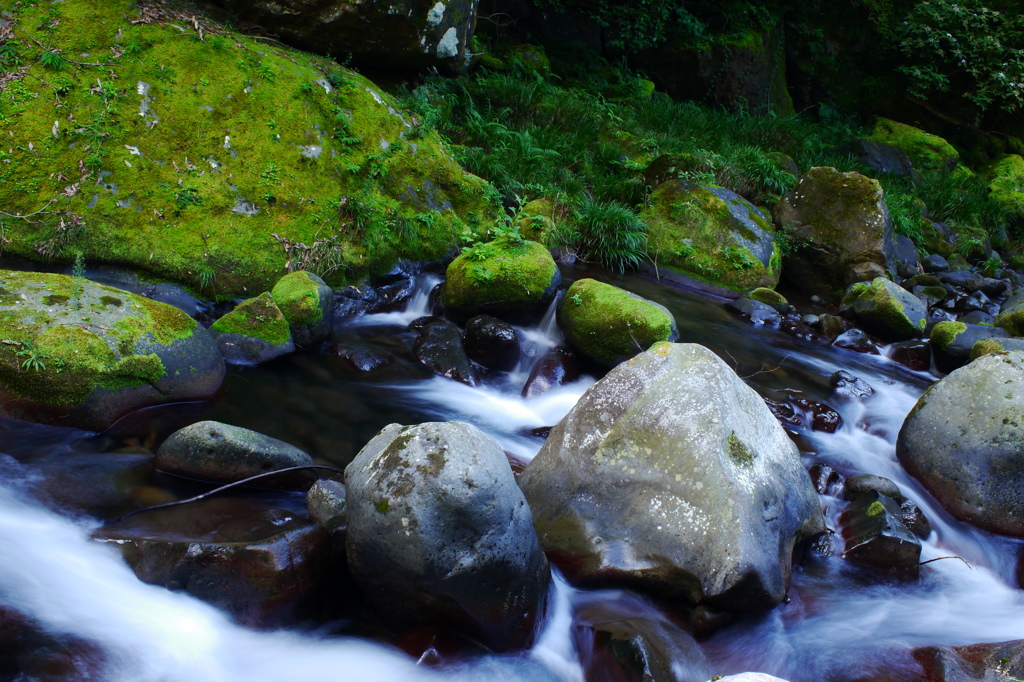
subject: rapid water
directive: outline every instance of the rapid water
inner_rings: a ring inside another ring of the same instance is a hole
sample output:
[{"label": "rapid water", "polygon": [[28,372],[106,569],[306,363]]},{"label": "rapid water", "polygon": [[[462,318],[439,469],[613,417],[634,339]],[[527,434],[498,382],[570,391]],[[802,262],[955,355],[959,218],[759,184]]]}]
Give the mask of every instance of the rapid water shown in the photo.
[{"label": "rapid water", "polygon": [[[896,583],[841,559],[842,539],[834,539],[836,554],[826,558],[809,556],[794,569],[790,601],[763,615],[741,619],[699,644],[666,612],[646,598],[623,591],[578,591],[556,579],[547,622],[535,648],[517,655],[480,657],[436,672],[389,648],[334,635],[300,632],[256,632],[236,626],[220,612],[185,595],[141,584],[115,551],[89,540],[89,533],[122,508],[110,481],[136,476],[145,482],[145,451],[177,426],[202,418],[215,418],[254,428],[304,447],[319,457],[344,464],[383,424],[457,418],[480,426],[514,455],[529,460],[543,442],[530,431],[556,424],[595,380],[588,376],[535,398],[522,398],[519,392],[533,362],[558,342],[552,316],[536,328],[519,330],[528,350],[518,369],[471,387],[442,378],[363,384],[337,372],[327,359],[303,354],[269,367],[232,372],[221,403],[138,415],[105,436],[0,424],[0,497],[0,606],[14,607],[46,631],[92,642],[103,654],[97,679],[158,681],[294,680],[308,676],[368,680],[583,680],[589,654],[580,623],[621,620],[636,624],[670,661],[677,681],[702,682],[712,675],[757,670],[791,680],[922,679],[910,652],[915,648],[1024,639],[1024,592],[1015,587],[1014,567],[1021,543],[980,532],[949,517],[897,464],[894,442],[905,415],[935,377],[907,370],[881,356],[867,356],[803,341],[772,330],[753,328],[731,317],[714,301],[634,277],[612,281],[665,305],[677,316],[683,341],[707,344],[765,397],[799,396],[825,402],[842,414],[844,425],[837,433],[801,432],[801,451],[807,465],[824,461],[846,476],[867,472],[890,478],[924,510],[934,530],[923,546],[922,560],[951,556],[922,566],[920,581]],[[430,281],[425,281],[404,311],[364,317],[359,323],[374,334],[400,336],[408,322],[427,312]],[[873,385],[874,395],[860,401],[832,396],[827,377],[843,368]],[[836,528],[843,501],[822,496],[829,527]],[[60,515],[32,500],[40,497]]]}]

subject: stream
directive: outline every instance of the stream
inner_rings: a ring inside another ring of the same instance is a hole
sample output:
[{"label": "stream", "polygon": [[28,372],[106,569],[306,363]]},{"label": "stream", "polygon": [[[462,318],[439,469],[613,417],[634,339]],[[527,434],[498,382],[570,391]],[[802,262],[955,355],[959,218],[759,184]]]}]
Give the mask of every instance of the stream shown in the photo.
[{"label": "stream", "polygon": [[[88,643],[89,675],[77,679],[171,682],[325,679],[382,680],[524,680],[582,682],[591,662],[580,622],[621,619],[643,624],[643,631],[670,659],[673,673],[679,682],[702,682],[714,675],[760,670],[795,682],[924,679],[912,649],[1024,639],[1024,594],[1013,577],[1021,542],[982,532],[953,519],[897,464],[894,441],[905,416],[938,375],[910,371],[881,355],[862,355],[749,324],[729,314],[718,300],[635,276],[574,269],[568,277],[594,276],[666,305],[678,321],[681,342],[701,343],[720,355],[764,398],[799,396],[828,404],[842,415],[843,425],[835,434],[801,429],[796,439],[806,466],[825,462],[845,476],[868,472],[890,478],[924,511],[934,530],[923,544],[922,561],[947,557],[922,566],[920,580],[900,583],[842,559],[842,538],[833,535],[831,557],[809,553],[795,568],[788,602],[766,613],[740,618],[707,639],[697,641],[678,624],[680,620],[645,597],[620,590],[577,591],[556,575],[544,627],[533,649],[515,654],[456,656],[439,668],[424,666],[392,646],[364,639],[361,629],[337,622],[284,631],[258,631],[237,626],[222,612],[185,594],[141,583],[113,547],[93,541],[90,535],[129,510],[205,488],[150,470],[149,455],[173,430],[203,418],[248,427],[291,443],[326,463],[341,467],[385,424],[459,419],[477,425],[519,459],[530,460],[544,441],[533,431],[558,422],[596,379],[590,375],[531,399],[519,395],[533,362],[561,341],[551,313],[535,328],[519,328],[524,354],[519,366],[472,387],[445,378],[400,372],[375,382],[360,381],[327,351],[297,353],[259,368],[230,370],[223,395],[216,402],[166,406],[134,412],[103,434],[2,421],[0,429],[0,604],[23,614],[44,631]],[[342,326],[345,337],[395,348],[409,338],[407,324],[428,311],[428,291],[439,280],[423,275],[416,292],[402,311],[352,318]],[[240,490],[227,496],[241,504],[268,504],[305,519],[304,495],[290,493]],[[868,382],[875,394],[861,400],[834,395],[828,377],[841,368]],[[821,495],[828,528],[837,529],[843,500]],[[12,680],[38,679],[22,671],[12,671]]]}]

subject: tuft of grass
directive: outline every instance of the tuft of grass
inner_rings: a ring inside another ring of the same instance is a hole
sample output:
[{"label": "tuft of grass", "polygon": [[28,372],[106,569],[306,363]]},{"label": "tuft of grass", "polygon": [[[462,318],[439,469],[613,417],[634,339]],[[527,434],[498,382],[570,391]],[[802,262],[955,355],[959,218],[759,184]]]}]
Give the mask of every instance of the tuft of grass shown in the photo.
[{"label": "tuft of grass", "polygon": [[575,251],[580,258],[601,263],[613,270],[620,271],[635,269],[647,258],[647,227],[637,214],[630,207],[614,202],[606,202],[584,199],[573,208],[575,220],[563,229],[562,236],[567,245]]}]

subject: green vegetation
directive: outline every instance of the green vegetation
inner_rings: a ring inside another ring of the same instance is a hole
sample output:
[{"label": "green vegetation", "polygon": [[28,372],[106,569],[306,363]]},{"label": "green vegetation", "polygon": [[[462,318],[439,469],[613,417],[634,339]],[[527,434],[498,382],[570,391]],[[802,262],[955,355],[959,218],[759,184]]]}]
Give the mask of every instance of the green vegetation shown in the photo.
[{"label": "green vegetation", "polygon": [[125,265],[220,298],[267,289],[290,268],[310,270],[338,282],[389,269],[399,257],[437,258],[456,244],[455,234],[486,229],[495,215],[483,182],[461,170],[429,128],[415,129],[412,118],[372,82],[334,62],[229,30],[185,2],[163,2],[144,9],[128,0],[100,3],[72,0],[60,3],[6,3],[6,14],[12,21],[0,38],[0,126],[13,132],[0,152],[4,253],[69,264],[80,251],[89,262]]},{"label": "green vegetation", "polygon": [[220,334],[232,334],[259,339],[276,346],[288,343],[291,337],[288,322],[276,304],[270,292],[265,292],[256,297],[245,300],[228,313],[221,317],[210,327],[211,331]]}]

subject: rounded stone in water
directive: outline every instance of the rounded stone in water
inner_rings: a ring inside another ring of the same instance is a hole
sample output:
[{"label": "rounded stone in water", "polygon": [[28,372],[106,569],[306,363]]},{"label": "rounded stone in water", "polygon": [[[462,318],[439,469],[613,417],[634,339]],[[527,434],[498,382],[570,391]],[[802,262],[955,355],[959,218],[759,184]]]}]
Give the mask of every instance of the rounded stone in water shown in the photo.
[{"label": "rounded stone in water", "polygon": [[200,479],[221,482],[232,482],[260,474],[290,467],[312,465],[314,460],[307,453],[287,443],[251,430],[214,421],[201,421],[176,431],[158,448],[154,464],[159,470]]}]

